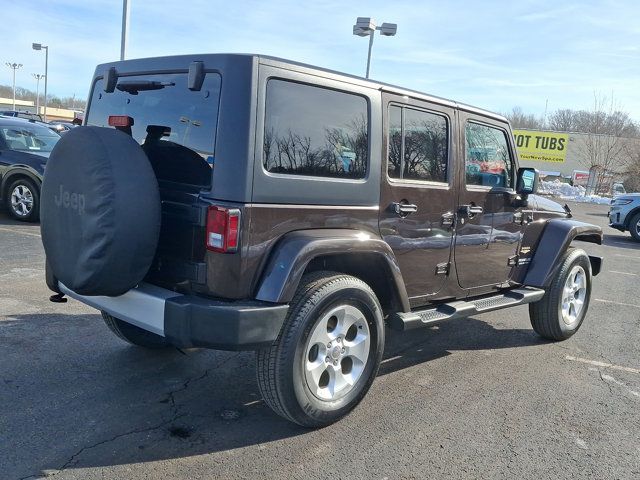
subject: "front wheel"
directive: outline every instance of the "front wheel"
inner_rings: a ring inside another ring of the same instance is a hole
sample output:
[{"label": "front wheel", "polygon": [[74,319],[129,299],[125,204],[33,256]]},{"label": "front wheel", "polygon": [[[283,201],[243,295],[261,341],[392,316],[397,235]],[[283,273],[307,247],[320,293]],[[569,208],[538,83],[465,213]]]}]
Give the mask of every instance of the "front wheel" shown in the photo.
[{"label": "front wheel", "polygon": [[39,204],[40,192],[38,186],[32,181],[26,178],[19,178],[10,184],[6,194],[5,203],[9,213],[14,219],[29,222],[36,222],[39,218]]},{"label": "front wheel", "polygon": [[629,224],[629,229],[630,233],[634,240],[639,241],[640,243],[640,212],[639,212],[632,217]]},{"label": "front wheel", "polygon": [[326,272],[318,272],[304,277],[291,305],[286,319],[278,338],[270,348],[257,352],[257,374],[260,391],[266,403],[279,415],[299,425],[310,427],[322,427],[337,421],[351,411],[362,399],[369,389],[377,373],[384,347],[384,325],[380,304],[370,287],[360,279],[348,275]]},{"label": "front wheel", "polygon": [[560,260],[559,267],[555,276],[542,299],[529,305],[531,323],[535,332],[547,339],[556,341],[565,340],[578,331],[586,315],[590,301],[592,280],[591,265],[587,255],[582,249],[569,249]]}]

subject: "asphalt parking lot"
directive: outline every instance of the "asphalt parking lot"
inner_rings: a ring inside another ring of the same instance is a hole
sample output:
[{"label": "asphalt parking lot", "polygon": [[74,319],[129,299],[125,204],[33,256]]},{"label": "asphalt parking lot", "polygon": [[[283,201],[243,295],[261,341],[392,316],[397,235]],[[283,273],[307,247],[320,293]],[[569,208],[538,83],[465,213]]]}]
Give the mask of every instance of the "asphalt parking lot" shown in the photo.
[{"label": "asphalt parking lot", "polygon": [[606,257],[602,274],[595,278],[591,307],[581,330],[566,342],[554,344],[539,339],[531,329],[526,306],[441,324],[431,329],[390,337],[380,374],[362,405],[343,421],[319,431],[305,430],[275,416],[260,399],[254,373],[254,354],[200,350],[152,352],[128,346],[108,331],[97,312],[71,299],[67,304],[51,304],[44,280],[44,259],[38,226],[16,223],[0,213],[0,479],[52,477],[57,479],[256,478],[568,478],[629,479],[640,476],[640,244],[607,226],[607,206],[571,204],[576,218],[601,225],[606,233],[605,246],[583,244],[586,251]]}]

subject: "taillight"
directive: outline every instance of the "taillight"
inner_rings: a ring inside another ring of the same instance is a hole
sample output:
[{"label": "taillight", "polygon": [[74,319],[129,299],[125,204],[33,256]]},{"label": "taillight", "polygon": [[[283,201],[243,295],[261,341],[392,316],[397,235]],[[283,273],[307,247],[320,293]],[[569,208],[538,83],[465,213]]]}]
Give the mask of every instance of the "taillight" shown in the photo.
[{"label": "taillight", "polygon": [[125,115],[110,115],[108,118],[108,122],[109,126],[116,127],[130,127],[134,125],[133,118]]},{"label": "taillight", "polygon": [[229,209],[217,206],[209,206],[207,213],[206,238],[206,246],[208,250],[224,253],[237,251],[239,242],[240,220],[240,210],[236,209]]}]

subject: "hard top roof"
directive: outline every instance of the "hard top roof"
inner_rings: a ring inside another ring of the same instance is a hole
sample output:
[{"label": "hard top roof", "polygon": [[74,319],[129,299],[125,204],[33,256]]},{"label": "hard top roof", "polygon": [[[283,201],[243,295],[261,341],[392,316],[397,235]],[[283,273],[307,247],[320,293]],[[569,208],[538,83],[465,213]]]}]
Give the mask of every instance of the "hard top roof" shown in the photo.
[{"label": "hard top roof", "polygon": [[161,70],[169,68],[178,68],[187,69],[189,63],[195,61],[217,61],[224,60],[225,63],[242,60],[253,59],[260,63],[286,69],[295,70],[343,81],[400,95],[404,95],[452,107],[493,118],[502,121],[507,121],[505,117],[499,114],[473,106],[414,90],[346,73],[312,65],[272,56],[256,54],[230,53],[208,53],[134,59],[121,62],[111,62],[97,66],[96,71],[97,76],[110,67],[115,67],[118,72],[129,72],[149,69],[149,71]]}]

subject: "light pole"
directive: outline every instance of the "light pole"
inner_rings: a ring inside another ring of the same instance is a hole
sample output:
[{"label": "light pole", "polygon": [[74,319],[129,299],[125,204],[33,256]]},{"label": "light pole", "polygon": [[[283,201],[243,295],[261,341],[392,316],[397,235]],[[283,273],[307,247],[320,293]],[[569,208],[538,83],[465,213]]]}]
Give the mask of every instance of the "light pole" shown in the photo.
[{"label": "light pole", "polygon": [[123,0],[122,30],[121,33],[121,48],[120,59],[121,61],[125,60],[128,32],[130,16],[130,11],[129,0]]},{"label": "light pole", "polygon": [[33,78],[37,80],[36,101],[36,114],[38,114],[38,116],[40,112],[39,109],[39,83],[41,79],[45,78],[45,75],[41,74],[32,74]]},{"label": "light pole", "polygon": [[16,109],[16,102],[15,104],[16,98],[16,85],[15,87],[16,79],[16,70],[22,67],[22,64],[6,62],[6,66],[12,69],[13,71],[13,110],[15,113]]},{"label": "light pole", "polygon": [[384,23],[380,26],[376,26],[375,20],[368,17],[358,17],[356,23],[353,27],[353,34],[362,37],[369,36],[369,42],[366,72],[366,78],[369,78],[371,55],[375,31],[378,30],[382,36],[392,36],[396,35],[397,29],[397,24],[389,23]]},{"label": "light pole", "polygon": [[44,49],[45,51],[45,70],[44,79],[45,83],[44,92],[44,120],[46,123],[47,117],[47,94],[48,72],[48,46],[43,45],[39,43],[33,43],[32,48],[37,51]]}]

